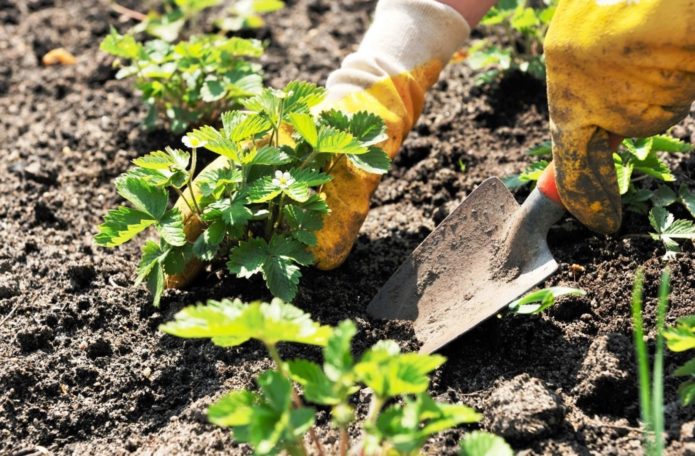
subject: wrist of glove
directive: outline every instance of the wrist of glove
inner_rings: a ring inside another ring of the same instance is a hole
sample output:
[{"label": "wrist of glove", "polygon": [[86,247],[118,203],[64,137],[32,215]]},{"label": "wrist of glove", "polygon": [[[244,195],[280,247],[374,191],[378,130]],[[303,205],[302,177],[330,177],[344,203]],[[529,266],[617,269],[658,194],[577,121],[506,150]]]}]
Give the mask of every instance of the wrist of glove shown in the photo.
[{"label": "wrist of glove", "polygon": [[[381,146],[392,159],[422,110],[426,91],[436,82],[440,72],[456,50],[463,46],[470,33],[469,27],[460,14],[450,7],[434,0],[379,0],[372,24],[357,51],[345,58],[340,68],[329,76],[326,86],[328,95],[321,109],[336,109],[351,113],[364,110],[378,115],[386,122],[388,138]],[[332,180],[323,188],[331,212],[324,220],[324,226],[317,234],[317,244],[312,250],[317,267],[330,270],[340,265],[348,255],[369,209],[369,201],[380,180],[379,176],[362,172],[354,167],[345,159],[331,169]],[[176,204],[184,215],[186,236],[190,242],[194,240],[204,231],[204,225],[181,201]],[[180,275],[167,277],[167,287],[183,287],[198,273],[203,264],[194,259]],[[224,159],[218,159],[209,166],[222,166]]]}]

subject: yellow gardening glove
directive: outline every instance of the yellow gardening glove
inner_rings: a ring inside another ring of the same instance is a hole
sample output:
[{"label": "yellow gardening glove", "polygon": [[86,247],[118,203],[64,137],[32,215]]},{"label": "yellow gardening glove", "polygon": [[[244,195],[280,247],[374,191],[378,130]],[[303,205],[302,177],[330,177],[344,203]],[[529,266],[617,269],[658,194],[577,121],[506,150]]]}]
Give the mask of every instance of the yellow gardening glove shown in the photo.
[{"label": "yellow gardening glove", "polygon": [[621,203],[608,133],[625,137],[645,137],[661,132],[685,117],[695,96],[695,3],[689,0],[561,0],[557,9],[545,40],[544,50],[546,58],[551,132],[558,190],[564,205],[581,222],[595,231],[609,233],[616,231],[621,224]]},{"label": "yellow gardening glove", "polygon": [[[423,107],[425,93],[437,80],[439,74],[454,52],[465,43],[470,31],[465,19],[453,8],[434,0],[379,0],[373,22],[358,50],[346,57],[339,69],[330,75],[326,85],[328,96],[321,109],[333,108],[350,113],[366,111],[379,115],[386,123],[388,138],[381,146],[391,158],[395,156],[403,140],[417,119]],[[358,170],[347,160],[342,160],[330,171],[333,178],[324,188],[327,203],[332,212],[324,219],[324,226],[317,234],[317,244],[312,250],[318,269],[331,269],[340,265],[348,255],[367,214],[371,197],[380,180],[380,176]],[[205,229],[204,225],[188,208],[182,200],[176,206],[184,214],[185,231],[189,241],[194,241]],[[183,287],[196,276],[203,264],[194,259],[179,276],[167,276],[167,287]],[[226,160],[219,159],[208,166],[222,166]],[[287,135],[281,142],[291,140]]]}]

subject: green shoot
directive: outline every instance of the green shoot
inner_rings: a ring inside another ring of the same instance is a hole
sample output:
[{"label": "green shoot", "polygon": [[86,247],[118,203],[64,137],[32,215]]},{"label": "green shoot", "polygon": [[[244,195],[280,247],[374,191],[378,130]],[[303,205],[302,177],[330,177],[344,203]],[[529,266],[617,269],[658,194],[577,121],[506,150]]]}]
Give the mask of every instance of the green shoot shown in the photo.
[{"label": "green shoot", "polygon": [[585,296],[586,292],[580,289],[565,287],[550,287],[528,293],[509,304],[509,309],[516,314],[537,314],[545,310],[554,305],[556,299],[563,296]]},{"label": "green shoot", "polygon": [[557,0],[544,0],[541,7],[530,6],[526,0],[502,0],[485,15],[480,24],[490,30],[499,30],[508,44],[508,48],[499,48],[486,39],[474,41],[469,50],[469,55],[467,62],[470,67],[477,70],[486,70],[476,77],[477,84],[485,84],[493,82],[509,71],[519,70],[541,80],[545,80],[545,62],[542,50],[543,40],[556,8]]},{"label": "green shoot", "polygon": [[116,79],[134,78],[135,85],[140,92],[148,110],[144,123],[145,128],[153,129],[158,118],[166,122],[173,133],[181,133],[191,126],[215,121],[223,110],[240,108],[243,101],[261,92],[262,80],[259,65],[245,60],[249,58],[258,58],[264,53],[260,41],[234,37],[230,38],[214,35],[203,35],[173,44],[163,40],[153,40],[142,43],[136,42],[132,35],[121,35],[112,29],[111,33],[102,41],[100,49],[118,58],[113,64],[119,68]]},{"label": "green shoot", "polygon": [[639,383],[641,417],[643,424],[643,443],[646,453],[651,456],[657,456],[663,454],[664,444],[663,369],[664,333],[665,318],[669,296],[670,273],[666,269],[662,275],[657,306],[656,327],[656,343],[653,366],[653,372],[650,380],[648,353],[644,336],[643,311],[642,305],[643,299],[643,272],[638,270],[636,276],[631,303],[633,326],[633,337],[635,346]]},{"label": "green shoot", "polygon": [[[205,126],[190,131],[182,140],[191,152],[170,148],[133,160],[134,167],[116,180],[116,191],[131,204],[107,213],[96,237],[97,244],[111,248],[124,243],[153,226],[160,239],[146,243],[138,272],[138,282],[146,282],[157,306],[163,290],[165,274],[174,275],[182,272],[193,255],[203,262],[225,257],[230,272],[241,278],[260,274],[273,295],[290,302],[297,293],[301,266],[313,265],[314,259],[308,248],[316,244],[316,232],[323,226],[323,218],[330,210],[319,191],[332,177],[322,170],[329,170],[340,160],[348,160],[356,167],[370,173],[386,173],[390,163],[388,156],[376,145],[385,139],[385,125],[378,116],[364,112],[349,115],[333,110],[313,116],[309,110],[320,103],[326,91],[310,83],[292,82],[281,90],[263,89],[260,93],[243,101],[245,111],[223,112],[221,129]],[[204,233],[194,242],[185,239],[181,210],[169,207],[169,192],[178,196],[188,210],[199,218],[206,227]],[[221,156],[217,167],[207,169],[191,184],[195,172],[197,151],[202,148]]]},{"label": "green shoot", "polygon": [[[679,352],[695,349],[695,315],[690,315],[677,320],[676,326],[667,328],[664,334],[668,348],[672,351]],[[674,373],[675,376],[684,377],[688,378],[678,387],[678,392],[682,405],[692,405],[695,401],[695,357],[678,368]]]},{"label": "green shoot", "polygon": [[[290,454],[307,454],[302,435],[308,432],[309,438],[321,455],[324,451],[313,429],[315,410],[306,403],[330,407],[333,425],[340,433],[339,452],[341,456],[360,450],[364,454],[417,454],[430,436],[459,424],[477,422],[482,417],[468,406],[438,403],[428,395],[429,375],[446,361],[442,356],[402,352],[394,341],[380,341],[356,360],[352,354],[352,340],[358,331],[353,322],[345,321],[333,328],[313,322],[308,314],[289,304],[275,299],[271,304],[256,302],[249,304],[225,300],[185,308],[176,314],[173,321],[159,327],[162,331],[175,336],[187,338],[210,338],[214,344],[225,347],[240,345],[250,339],[257,339],[264,344],[275,365],[273,370],[262,373],[257,379],[258,391],[241,390],[228,393],[209,408],[208,415],[211,422],[231,429],[235,440],[249,444],[256,454],[275,454],[283,449]],[[323,363],[319,364],[305,359],[282,360],[276,345],[287,342],[323,346]],[[347,430],[358,422],[351,402],[352,396],[363,387],[368,387],[372,394],[372,401],[368,415],[360,425],[362,437],[352,443]],[[508,448],[502,439],[477,444],[479,448]],[[294,384],[303,390],[303,399],[294,391]],[[482,439],[476,435],[470,439]]]}]

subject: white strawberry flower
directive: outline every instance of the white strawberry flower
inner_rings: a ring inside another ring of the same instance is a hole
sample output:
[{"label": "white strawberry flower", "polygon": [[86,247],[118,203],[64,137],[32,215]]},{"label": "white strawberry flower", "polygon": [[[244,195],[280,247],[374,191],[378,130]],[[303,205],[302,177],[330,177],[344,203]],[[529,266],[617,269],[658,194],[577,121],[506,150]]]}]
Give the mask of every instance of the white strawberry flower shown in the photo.
[{"label": "white strawberry flower", "polygon": [[203,147],[207,144],[207,141],[203,141],[191,136],[187,135],[186,135],[182,137],[182,141],[185,146],[192,149]]},{"label": "white strawberry flower", "polygon": [[278,169],[275,173],[275,177],[272,180],[273,185],[282,188],[280,189],[285,189],[292,185],[296,181],[289,172],[283,172]]}]

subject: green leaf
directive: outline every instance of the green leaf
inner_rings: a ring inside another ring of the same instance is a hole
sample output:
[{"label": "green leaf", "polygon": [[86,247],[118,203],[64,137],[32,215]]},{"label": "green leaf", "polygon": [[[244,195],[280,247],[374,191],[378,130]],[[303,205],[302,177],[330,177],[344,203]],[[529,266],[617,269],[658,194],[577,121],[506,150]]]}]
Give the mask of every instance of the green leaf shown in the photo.
[{"label": "green leaf", "polygon": [[158,170],[166,170],[173,168],[180,170],[186,170],[191,155],[187,152],[167,147],[165,151],[157,150],[138,158],[134,159],[133,163],[137,166],[147,169]]},{"label": "green leaf", "polygon": [[157,229],[161,237],[169,244],[175,246],[181,246],[186,244],[186,237],[184,232],[183,219],[181,212],[177,208],[173,208],[165,213],[164,215],[157,225]]},{"label": "green leaf", "polygon": [[663,207],[654,206],[649,214],[649,220],[656,233],[649,233],[653,239],[662,241],[666,249],[665,258],[673,258],[680,250],[679,246],[675,239],[684,239],[695,240],[695,226],[691,220],[677,219]]},{"label": "green leaf", "polygon": [[178,247],[172,247],[168,252],[162,263],[165,274],[174,275],[183,273],[193,254],[193,246],[187,243]]},{"label": "green leaf", "polygon": [[227,266],[230,272],[234,273],[238,277],[243,278],[247,278],[261,271],[263,266],[269,255],[267,243],[261,237],[247,241],[243,241],[236,247],[231,250]]},{"label": "green leaf", "polygon": [[693,145],[667,135],[656,135],[651,137],[652,141],[652,149],[655,151],[683,153],[691,152],[693,149]]},{"label": "green leaf", "polygon": [[507,444],[503,438],[487,432],[481,431],[473,431],[465,435],[460,444],[459,456],[513,456],[514,453],[511,447]]},{"label": "green leaf", "polygon": [[695,357],[681,366],[673,372],[673,376],[688,376],[695,375]]},{"label": "green leaf", "polygon": [[235,142],[241,142],[253,139],[262,134],[266,133],[270,130],[271,126],[267,119],[257,115],[251,115],[243,113],[239,111],[229,111],[222,115],[223,128],[226,137]]},{"label": "green leaf", "polygon": [[628,138],[624,139],[622,143],[625,148],[639,160],[642,161],[646,160],[651,153],[653,149],[653,140],[650,136],[649,138]]},{"label": "green leaf", "polygon": [[665,185],[660,185],[657,190],[653,192],[652,197],[652,201],[655,206],[660,206],[665,207],[671,205],[677,201],[677,196],[673,190],[669,187]]},{"label": "green leaf", "polygon": [[682,383],[678,388],[678,394],[680,399],[683,406],[688,406],[695,403],[695,380],[691,380]]},{"label": "green leaf", "polygon": [[229,226],[244,227],[253,216],[252,210],[245,206],[245,200],[238,197],[233,199],[227,198],[222,199],[208,205],[204,211],[203,220],[207,221],[220,220]]},{"label": "green leaf", "polygon": [[253,407],[260,401],[257,395],[246,390],[229,392],[210,406],[207,411],[209,421],[219,426],[228,427],[245,426],[249,424],[253,411]]},{"label": "green leaf", "polygon": [[311,169],[307,168],[301,169],[294,169],[290,170],[290,173],[297,183],[300,183],[309,187],[317,187],[326,183],[330,181],[333,178],[328,174]]},{"label": "green leaf", "polygon": [[353,322],[349,320],[344,320],[335,328],[324,350],[324,368],[327,378],[333,381],[337,381],[342,376],[351,372],[354,363],[351,351],[352,340],[357,332],[357,328]]},{"label": "green leaf", "polygon": [[267,258],[263,265],[263,275],[269,290],[275,296],[288,301],[293,300],[297,292],[298,284],[301,277],[301,273],[298,266],[291,260],[275,257]]},{"label": "green leaf", "polygon": [[360,111],[353,114],[349,122],[348,131],[360,142],[362,146],[368,147],[382,142],[388,139],[384,122],[380,116],[364,111]]},{"label": "green leaf", "polygon": [[695,192],[691,191],[685,184],[682,184],[679,189],[679,194],[678,196],[679,200],[688,211],[692,217],[695,217]]},{"label": "green leaf", "polygon": [[329,109],[331,110],[322,111],[319,115],[322,124],[344,131],[348,131],[350,127],[350,119],[347,114],[341,111],[334,109]]},{"label": "green leaf", "polygon": [[206,169],[199,174],[195,181],[199,191],[204,196],[209,196],[213,195],[219,199],[228,186],[232,186],[242,182],[243,177],[240,169],[226,166],[222,168]]},{"label": "green leaf", "polygon": [[387,398],[407,394],[416,394],[426,391],[429,384],[428,374],[445,362],[445,358],[439,355],[426,355],[415,353],[409,353],[401,354],[397,344],[392,341],[381,341],[375,345],[363,355],[362,359],[356,364],[354,370],[359,380],[371,388],[378,397]]},{"label": "green leaf", "polygon": [[302,359],[288,361],[287,365],[291,378],[296,382],[303,387],[304,395],[307,400],[314,403],[324,405],[338,405],[342,399],[333,392],[333,383],[326,375],[318,364]]},{"label": "green leaf", "polygon": [[287,115],[296,112],[308,112],[308,108],[318,105],[325,97],[326,93],[326,89],[315,84],[303,81],[291,81],[283,90],[286,95],[284,106],[284,110]]},{"label": "green leaf", "polygon": [[220,245],[223,240],[226,233],[226,228],[224,223],[219,221],[211,224],[196,240],[193,246],[193,251],[196,256],[204,261],[212,261],[217,253]]},{"label": "green leaf", "polygon": [[271,146],[264,146],[258,149],[253,149],[251,153],[246,156],[244,162],[251,165],[264,165],[277,166],[287,164],[293,161],[292,157],[282,150]]},{"label": "green leaf", "polygon": [[306,202],[309,198],[311,194],[308,186],[305,182],[295,181],[287,187],[282,190],[283,193],[293,200],[299,202]]},{"label": "green leaf", "polygon": [[[253,302],[247,305],[238,300],[226,300],[220,301],[208,300],[206,305],[190,306],[183,309],[176,314],[173,321],[160,326],[160,330],[168,334],[186,338],[211,338],[215,344],[218,339],[229,342],[229,338],[236,338],[237,345],[252,338],[257,339],[270,347],[282,342],[294,342],[312,345],[325,346],[332,329],[328,326],[322,326],[311,320],[310,315],[297,308],[278,299],[274,299],[271,303]],[[228,343],[224,346],[232,346]]]},{"label": "green leaf", "polygon": [[291,113],[288,117],[290,123],[293,127],[295,132],[299,134],[312,148],[316,149],[318,145],[319,134],[313,118],[310,114],[302,113]]},{"label": "green leaf", "polygon": [[112,210],[105,216],[103,224],[99,225],[99,233],[94,237],[97,244],[107,247],[114,247],[122,244],[130,240],[155,222],[156,221],[147,214],[124,206],[119,207],[119,208]]},{"label": "green leaf", "polygon": [[383,174],[387,173],[390,167],[391,161],[387,154],[381,149],[371,146],[373,147],[369,147],[368,152],[360,155],[348,155],[349,160],[358,168],[366,172],[374,174]]},{"label": "green leaf", "polygon": [[314,424],[315,411],[312,408],[305,407],[290,410],[290,423],[292,430],[293,437],[296,439],[303,440],[303,437]]},{"label": "green leaf", "polygon": [[551,158],[552,154],[552,141],[544,141],[530,148],[527,152],[528,155],[541,158]]},{"label": "green leaf", "polygon": [[122,197],[128,201],[139,211],[147,214],[156,220],[160,220],[163,216],[166,210],[168,203],[168,195],[165,189],[148,184],[143,180],[124,175],[116,179],[115,184],[117,191]]},{"label": "green leaf", "polygon": [[147,280],[147,287],[152,295],[153,302],[152,303],[154,307],[159,307],[162,293],[163,293],[165,280],[163,268],[160,262],[156,262],[148,275]]},{"label": "green leaf", "polygon": [[315,148],[316,152],[323,153],[346,154],[363,154],[369,151],[366,147],[362,146],[351,134],[327,126],[323,126],[318,130],[317,144]]},{"label": "green leaf", "polygon": [[135,283],[138,285],[146,279],[155,266],[155,265],[164,261],[168,253],[168,250],[164,250],[156,242],[149,240],[142,246],[141,258],[137,268],[137,275]]},{"label": "green leaf", "polygon": [[289,226],[291,235],[303,243],[309,245],[315,245],[316,241],[315,231],[319,230],[323,225],[323,217],[320,212],[309,210],[293,204],[288,204],[283,207],[284,219],[285,223]]},{"label": "green leaf", "polygon": [[536,314],[541,312],[552,306],[557,298],[564,296],[585,296],[586,292],[580,289],[565,287],[550,287],[528,293],[522,297],[509,304],[509,309],[518,314]]},{"label": "green leaf", "polygon": [[226,89],[223,83],[218,79],[213,77],[209,77],[204,81],[200,90],[200,94],[203,101],[207,103],[210,103],[223,99],[226,93]]},{"label": "green leaf", "polygon": [[247,188],[247,194],[248,198],[251,203],[261,203],[269,201],[273,199],[282,193],[281,187],[274,183],[272,177],[268,176],[264,176],[252,182]]},{"label": "green leaf", "polygon": [[100,49],[105,52],[115,56],[132,60],[137,60],[141,55],[143,51],[142,47],[131,34],[121,35],[117,32],[115,28],[111,27],[110,34],[103,39],[100,45]]},{"label": "green leaf", "polygon": [[645,160],[639,160],[634,162],[634,168],[635,172],[639,172],[648,175],[665,182],[673,182],[675,179],[668,165],[657,157],[656,153],[652,153],[647,156]]},{"label": "green leaf", "polygon": [[675,327],[668,327],[664,332],[664,336],[667,342],[668,348],[673,351],[678,352],[689,350],[695,348],[695,315],[691,315],[689,316],[678,319]]}]

